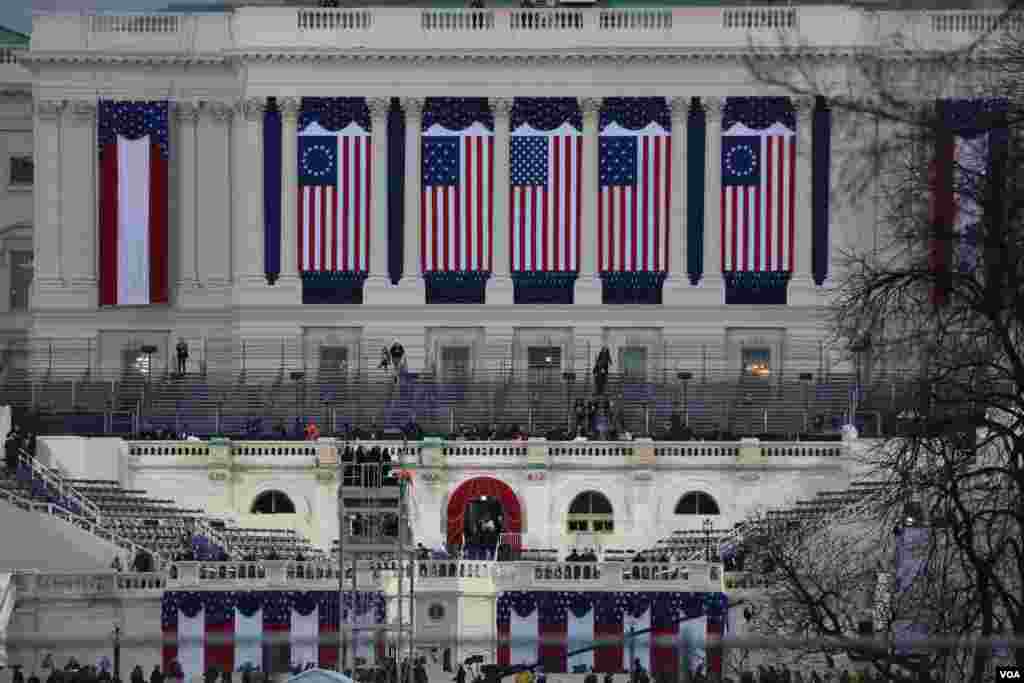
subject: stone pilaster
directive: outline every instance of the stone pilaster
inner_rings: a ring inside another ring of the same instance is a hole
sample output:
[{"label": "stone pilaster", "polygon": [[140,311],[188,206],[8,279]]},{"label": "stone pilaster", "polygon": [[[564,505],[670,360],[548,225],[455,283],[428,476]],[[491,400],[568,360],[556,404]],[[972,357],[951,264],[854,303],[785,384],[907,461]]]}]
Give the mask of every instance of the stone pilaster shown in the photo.
[{"label": "stone pilaster", "polygon": [[259,302],[262,289],[266,286],[263,268],[262,210],[263,200],[261,127],[266,104],[264,98],[250,98],[236,102],[231,135],[231,159],[232,219],[231,232],[234,294],[233,298],[236,305]]},{"label": "stone pilaster", "polygon": [[796,143],[797,151],[795,175],[796,179],[795,233],[794,256],[794,268],[789,286],[788,301],[789,305],[817,305],[818,292],[812,274],[812,246],[813,224],[812,199],[812,143],[813,133],[812,116],[814,105],[814,97],[794,97],[793,104],[796,114]]},{"label": "stone pilaster", "polygon": [[404,289],[414,288],[417,296],[412,300],[418,303],[425,300],[425,287],[422,277],[421,267],[420,220],[421,171],[421,134],[423,98],[402,98],[402,105],[405,112],[406,139],[405,176],[405,214],[402,285]]},{"label": "stone pilaster", "polygon": [[296,214],[298,186],[297,169],[297,131],[300,102],[298,98],[279,98],[278,105],[281,113],[282,127],[282,178],[281,189],[282,193],[281,206],[281,273],[275,288],[281,288],[281,292],[288,292],[285,298],[297,304],[301,301],[301,283],[299,277],[297,246],[297,218]]},{"label": "stone pilaster", "polygon": [[227,304],[231,285],[231,201],[230,152],[231,122],[234,116],[234,103],[221,101],[207,101],[202,104],[197,129],[196,166],[197,186],[197,270],[204,293],[193,300],[195,304],[204,307],[220,307]]},{"label": "stone pilaster", "polygon": [[34,219],[33,240],[34,260],[33,293],[32,297],[33,307],[39,309],[61,307],[62,290],[66,287],[63,269],[63,247],[62,238],[60,150],[61,134],[61,115],[65,107],[65,102],[60,100],[36,100],[34,104]]},{"label": "stone pilaster", "polygon": [[97,105],[96,100],[76,100],[68,104],[63,116],[61,145],[62,233],[61,239],[64,255],[64,278],[69,285],[66,302],[73,308],[92,309],[98,306],[97,267],[97,249],[98,241],[97,218],[98,209],[97,174],[98,158],[96,125]]},{"label": "stone pilaster", "polygon": [[581,261],[579,265],[579,275],[575,288],[575,303],[583,305],[600,305],[601,298],[600,264],[597,263],[597,210],[599,190],[598,183],[598,172],[599,114],[602,103],[602,98],[585,97],[579,100],[583,121],[583,148],[581,193],[582,197],[582,221],[580,235],[581,247]]},{"label": "stone pilaster", "polygon": [[721,262],[721,152],[722,118],[725,99],[717,97],[702,97],[701,102],[706,110],[706,129],[707,149],[705,179],[704,263],[702,279],[700,284],[705,304],[724,304],[724,295]]},{"label": "stone pilaster", "polygon": [[199,112],[199,103],[183,101],[174,104],[174,118],[176,125],[175,147],[177,186],[177,225],[174,233],[177,239],[178,269],[176,276],[176,302],[178,306],[188,305],[190,296],[201,295],[200,281],[198,271],[197,208],[197,124]]},{"label": "stone pilaster", "polygon": [[514,303],[514,290],[510,275],[509,242],[509,214],[508,207],[510,188],[509,172],[510,168],[510,115],[514,98],[490,98],[489,102],[494,116],[494,190],[493,201],[494,231],[492,237],[494,260],[492,264],[492,277],[488,285],[486,304],[509,305]]},{"label": "stone pilaster", "polygon": [[388,143],[387,132],[390,97],[371,97],[367,101],[371,116],[372,177],[371,186],[371,238],[368,246],[369,252],[369,275],[364,288],[364,303],[370,304],[386,303],[392,290],[388,275],[388,169]]},{"label": "stone pilaster", "polygon": [[668,243],[669,252],[668,275],[663,294],[665,305],[679,305],[684,303],[685,293],[689,286],[687,274],[686,208],[685,204],[686,168],[687,117],[690,97],[669,97],[672,124],[671,137],[671,204]]}]

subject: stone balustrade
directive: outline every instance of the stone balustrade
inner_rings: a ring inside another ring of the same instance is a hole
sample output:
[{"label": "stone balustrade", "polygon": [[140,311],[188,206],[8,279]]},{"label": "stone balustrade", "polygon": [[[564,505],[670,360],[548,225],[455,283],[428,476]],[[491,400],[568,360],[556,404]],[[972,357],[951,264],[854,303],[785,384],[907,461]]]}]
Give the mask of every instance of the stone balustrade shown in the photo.
[{"label": "stone balustrade", "polygon": [[33,51],[96,52],[131,50],[150,54],[171,53],[211,57],[231,49],[258,54],[282,49],[397,50],[406,52],[471,49],[497,53],[514,50],[662,47],[682,50],[714,48],[747,51],[751,37],[769,47],[787,36],[808,47],[855,48],[882,46],[898,35],[906,46],[931,49],[963,46],[995,24],[998,11],[867,11],[850,6],[803,6],[738,7],[493,9],[371,8],[320,9],[273,7],[241,7],[233,13],[179,14],[170,13],[85,16],[66,14],[38,17],[33,30]]},{"label": "stone balustrade", "polygon": [[[416,584],[431,590],[458,590],[465,580],[483,581],[495,591],[521,590],[672,591],[719,592],[731,585],[740,588],[755,588],[761,585],[745,574],[742,587],[732,574],[727,579],[720,564],[684,563],[679,564],[507,562],[430,560],[415,562]],[[340,586],[337,565],[321,562],[264,561],[254,563],[244,562],[205,563],[178,561],[159,573],[121,573],[110,570],[90,572],[17,572],[14,577],[19,598],[33,599],[90,598],[131,594],[158,595],[167,590],[332,590]],[[397,572],[393,569],[360,569],[355,583],[363,590],[387,590],[394,587]],[[405,564],[407,578],[413,570]]]},{"label": "stone balustrade", "polygon": [[[756,439],[745,439],[741,442],[681,442],[638,440],[626,442],[547,442],[543,438],[528,441],[425,441],[421,442],[381,441],[354,442],[367,447],[387,448],[397,466],[436,467],[529,465],[574,468],[629,466],[652,468],[710,464],[719,465],[731,463],[773,466],[796,466],[813,464],[812,459],[835,459],[849,454],[849,444],[842,442],[760,442]],[[253,463],[334,466],[338,461],[338,450],[347,444],[331,438],[324,438],[315,443],[300,441],[246,441],[230,442],[220,451],[205,442],[171,441],[128,441],[126,452],[139,464],[165,464],[168,458],[176,458],[183,464],[194,464],[196,458],[218,456]]]}]

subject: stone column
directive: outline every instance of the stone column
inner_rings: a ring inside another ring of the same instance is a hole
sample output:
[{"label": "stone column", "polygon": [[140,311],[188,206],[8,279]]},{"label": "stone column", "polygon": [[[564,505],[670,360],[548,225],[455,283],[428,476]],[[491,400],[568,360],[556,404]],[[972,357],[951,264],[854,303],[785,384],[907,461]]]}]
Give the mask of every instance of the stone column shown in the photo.
[{"label": "stone column", "polygon": [[412,287],[415,294],[411,301],[406,299],[407,303],[423,303],[425,299],[425,284],[422,277],[420,247],[421,141],[422,111],[424,102],[423,98],[402,98],[402,105],[405,111],[406,140],[405,175],[405,215],[403,257],[403,287],[408,290]]},{"label": "stone column", "polygon": [[236,103],[231,136],[231,158],[232,220],[231,229],[234,296],[234,304],[258,303],[265,281],[262,269],[263,258],[262,219],[263,198],[262,183],[263,163],[262,159],[261,130],[265,106],[264,98],[249,98]]},{"label": "stone column", "polygon": [[492,278],[489,282],[486,303],[498,305],[510,305],[514,303],[514,289],[510,275],[509,242],[509,212],[508,207],[510,188],[510,115],[513,103],[513,98],[489,98],[489,102],[494,115],[494,182],[493,213],[494,217]]},{"label": "stone column", "polygon": [[702,97],[701,101],[706,111],[706,126],[707,144],[705,192],[704,259],[702,280],[700,286],[704,291],[707,304],[724,304],[724,295],[721,262],[721,206],[720,202],[721,186],[721,153],[722,113],[725,102],[724,98],[714,97]]},{"label": "stone column", "polygon": [[685,202],[686,168],[687,119],[690,97],[671,97],[669,101],[672,119],[671,142],[671,206],[668,243],[669,257],[669,270],[664,292],[664,301],[666,305],[680,305],[684,303],[685,292],[689,287],[687,272],[686,207]]},{"label": "stone column", "polygon": [[601,98],[584,97],[579,99],[583,120],[583,149],[581,190],[582,194],[582,221],[580,233],[581,248],[581,258],[579,276],[575,288],[575,303],[585,305],[600,305],[602,289],[597,261],[597,206],[599,193],[598,182],[598,137],[599,113],[602,102]]},{"label": "stone column", "polygon": [[388,208],[388,113],[390,109],[390,97],[373,97],[366,99],[371,115],[372,174],[371,189],[372,216],[371,235],[369,246],[369,275],[364,287],[364,303],[369,304],[385,303],[391,288],[388,273],[388,223],[389,219]]},{"label": "stone column", "polygon": [[231,277],[231,215],[230,146],[231,123],[235,104],[221,101],[207,101],[201,107],[197,130],[196,163],[197,189],[197,270],[204,293],[191,301],[194,305],[205,307],[222,307],[230,295]]},{"label": "stone column", "polygon": [[177,229],[179,269],[176,284],[177,293],[176,300],[179,306],[189,306],[189,299],[200,286],[198,272],[196,199],[198,178],[196,165],[197,155],[197,126],[199,107],[197,102],[177,102],[174,110],[177,123],[176,150],[177,162],[178,224]]},{"label": "stone column", "polygon": [[276,286],[300,291],[300,286],[297,249],[297,223],[296,208],[298,187],[297,168],[297,131],[300,102],[298,98],[279,98],[278,105],[281,113],[282,127],[282,135],[281,148],[282,152],[281,247],[281,274]]},{"label": "stone column", "polygon": [[34,267],[32,303],[34,308],[60,307],[61,292],[65,285],[62,268],[60,143],[61,137],[61,115],[66,103],[58,100],[37,100],[34,104],[34,193],[34,216],[33,237]]},{"label": "stone column", "polygon": [[67,303],[76,308],[95,308],[98,304],[97,271],[98,232],[97,227],[97,167],[98,157],[96,123],[97,104],[95,100],[78,100],[71,103],[65,112],[61,145],[61,183],[63,208],[61,212],[69,218],[63,221],[62,247],[66,254],[65,275],[70,287],[66,293],[69,297]]},{"label": "stone column", "polygon": [[817,288],[813,281],[812,266],[812,246],[813,224],[812,201],[812,144],[813,134],[812,115],[814,104],[814,97],[794,97],[793,103],[796,114],[797,153],[795,174],[796,180],[795,234],[794,255],[794,267],[789,287],[788,303],[795,305],[813,305],[817,303]]}]

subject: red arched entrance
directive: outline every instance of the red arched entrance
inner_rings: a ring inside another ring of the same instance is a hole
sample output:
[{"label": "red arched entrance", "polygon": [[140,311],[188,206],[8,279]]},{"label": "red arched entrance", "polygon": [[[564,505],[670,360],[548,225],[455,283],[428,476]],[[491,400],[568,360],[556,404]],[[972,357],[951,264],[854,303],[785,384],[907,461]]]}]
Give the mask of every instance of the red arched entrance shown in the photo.
[{"label": "red arched entrance", "polygon": [[522,533],[522,517],[521,506],[515,493],[506,483],[492,477],[476,477],[461,484],[450,497],[447,508],[447,537],[449,545],[457,545],[462,537],[466,507],[469,502],[485,496],[493,498],[500,502],[506,519],[505,531],[511,533]]}]

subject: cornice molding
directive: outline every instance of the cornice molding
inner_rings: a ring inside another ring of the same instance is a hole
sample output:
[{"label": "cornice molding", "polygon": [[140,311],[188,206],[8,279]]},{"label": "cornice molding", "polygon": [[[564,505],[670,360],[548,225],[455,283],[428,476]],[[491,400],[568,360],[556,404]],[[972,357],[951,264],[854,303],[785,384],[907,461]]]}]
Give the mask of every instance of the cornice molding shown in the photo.
[{"label": "cornice molding", "polygon": [[[520,50],[419,51],[399,52],[394,51],[309,49],[245,50],[206,54],[173,54],[36,52],[27,54],[23,61],[34,65],[63,64],[144,65],[212,65],[227,66],[249,62],[309,63],[330,62],[355,63],[380,62],[426,64],[463,63],[493,63],[531,65],[561,63],[676,63],[736,62],[750,56],[750,48],[672,48],[596,48],[532,51]],[[880,52],[876,49],[836,47],[832,48],[805,48],[801,52],[806,59],[847,59],[866,54],[896,62],[925,61],[935,56],[950,57],[948,52],[897,50]],[[758,56],[763,59],[793,59],[792,51],[763,49]],[[985,54],[980,52],[971,62],[985,62]]]}]

